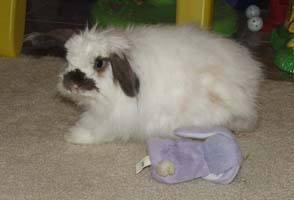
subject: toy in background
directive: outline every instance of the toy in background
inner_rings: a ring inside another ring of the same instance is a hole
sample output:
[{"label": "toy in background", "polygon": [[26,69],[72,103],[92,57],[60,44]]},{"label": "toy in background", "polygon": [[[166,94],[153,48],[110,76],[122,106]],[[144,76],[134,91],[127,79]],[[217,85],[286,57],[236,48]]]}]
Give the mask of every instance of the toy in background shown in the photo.
[{"label": "toy in background", "polygon": [[260,16],[260,10],[258,6],[254,5],[250,5],[246,10],[246,17],[248,18],[257,17],[255,16]]},{"label": "toy in background", "polygon": [[16,56],[20,53],[23,41],[25,24],[26,1],[27,0],[1,0],[0,3],[0,55],[9,56]]},{"label": "toy in background", "polygon": [[91,11],[90,18],[91,25],[98,22],[100,26],[104,27],[108,25],[119,26],[124,27],[130,24],[143,24],[141,23],[154,24],[159,22],[166,23],[174,23],[176,16],[175,17],[176,1],[174,0],[158,0],[160,1],[152,0],[98,0],[94,5]]},{"label": "toy in background", "polygon": [[276,26],[278,27],[274,28],[271,34],[270,40],[271,44],[274,49],[276,53],[274,60],[274,62],[277,66],[278,68],[282,70],[290,73],[294,73],[294,0],[291,0],[289,4],[288,14],[285,22],[284,25]]},{"label": "toy in background", "polygon": [[199,24],[200,27],[207,30],[211,29],[213,20],[214,0],[200,0],[196,1],[192,0],[187,0],[183,1],[179,0],[177,1],[176,2],[176,23],[179,24],[191,23],[195,23]]},{"label": "toy in background", "polygon": [[145,157],[142,161],[137,164],[136,168],[137,174],[145,167],[151,165],[151,174],[153,178],[162,183],[173,184],[192,180],[197,178],[201,178],[216,183],[223,184],[227,184],[231,183],[237,174],[240,168],[242,160],[242,157],[239,146],[236,140],[229,130],[221,127],[211,127],[209,128],[193,127],[178,128],[174,131],[175,135],[181,137],[175,140],[169,139],[152,139],[148,141],[148,151],[149,157]]},{"label": "toy in background", "polygon": [[227,0],[187,0],[183,1],[181,0],[177,0],[176,5],[176,24],[187,23],[194,23],[199,24],[201,28],[208,30],[226,37],[230,37],[234,33],[236,32],[237,28],[237,20],[238,16],[234,8],[229,4]]},{"label": "toy in background", "polygon": [[256,3],[256,0],[227,0],[227,1],[230,5],[236,9],[241,11],[245,10],[248,6],[253,5],[257,4]]},{"label": "toy in background", "polygon": [[230,1],[226,0],[215,0],[214,3],[214,17],[213,21],[212,32],[214,32],[223,36],[228,37],[232,36],[237,30],[237,25],[238,17],[237,13],[235,9],[230,3]]},{"label": "toy in background", "polygon": [[263,25],[263,21],[261,17],[259,16],[260,14],[260,8],[255,5],[250,5],[246,10],[246,17],[248,18],[247,23],[247,27],[248,25],[249,30],[255,32],[261,30]]},{"label": "toy in background", "polygon": [[249,19],[248,19],[247,23],[249,30],[253,31],[254,32],[259,31],[261,30],[263,25],[263,21],[261,17],[257,16],[258,17],[253,17]]},{"label": "toy in background", "polygon": [[[291,12],[288,24],[288,32],[293,34],[294,32],[294,1],[292,4],[290,14]],[[294,38],[292,34],[292,37],[287,44],[287,47],[292,47],[293,49],[294,45]]]},{"label": "toy in background", "polygon": [[90,24],[100,23],[98,25],[103,27],[109,25],[125,27],[130,24],[150,24],[165,23],[169,24],[194,23],[199,24],[201,28],[211,30],[224,36],[230,36],[237,31],[237,15],[234,8],[225,0],[184,0],[186,1],[178,0],[99,0],[94,5],[91,11],[90,18]]},{"label": "toy in background", "polygon": [[263,32],[270,32],[277,26],[283,24],[285,20],[288,7],[289,3],[289,0],[270,0],[269,3],[269,9],[268,7],[269,12],[268,16],[264,21],[264,25],[262,29]]}]

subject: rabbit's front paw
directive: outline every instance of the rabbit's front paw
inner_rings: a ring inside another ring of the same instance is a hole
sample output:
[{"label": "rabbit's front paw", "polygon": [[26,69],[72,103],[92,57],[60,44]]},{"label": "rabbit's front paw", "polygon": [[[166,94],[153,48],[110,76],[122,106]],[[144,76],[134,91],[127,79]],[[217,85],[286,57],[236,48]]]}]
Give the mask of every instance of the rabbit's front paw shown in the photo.
[{"label": "rabbit's front paw", "polygon": [[65,134],[64,138],[67,142],[75,144],[93,144],[94,142],[94,138],[90,131],[86,129],[79,127],[75,127],[71,129],[69,133]]}]

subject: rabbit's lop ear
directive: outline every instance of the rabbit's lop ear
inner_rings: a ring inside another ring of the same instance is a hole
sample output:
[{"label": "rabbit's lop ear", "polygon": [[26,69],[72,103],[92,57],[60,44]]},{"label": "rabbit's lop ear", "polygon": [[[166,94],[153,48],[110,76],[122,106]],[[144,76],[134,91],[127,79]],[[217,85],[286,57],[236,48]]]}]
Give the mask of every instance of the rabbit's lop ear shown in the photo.
[{"label": "rabbit's lop ear", "polygon": [[113,76],[115,83],[117,80],[119,84],[123,91],[127,96],[132,97],[136,96],[139,92],[140,83],[138,78],[136,74],[134,73],[126,56],[124,55],[120,56],[116,54],[111,54],[109,58],[110,62],[112,66]]}]

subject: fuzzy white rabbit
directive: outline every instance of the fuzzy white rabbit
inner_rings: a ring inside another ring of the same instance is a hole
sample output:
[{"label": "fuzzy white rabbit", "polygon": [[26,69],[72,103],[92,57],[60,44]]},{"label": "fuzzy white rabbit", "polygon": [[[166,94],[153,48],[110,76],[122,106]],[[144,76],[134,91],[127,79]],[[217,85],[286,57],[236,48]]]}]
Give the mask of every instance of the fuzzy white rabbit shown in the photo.
[{"label": "fuzzy white rabbit", "polygon": [[127,140],[131,138],[146,138],[154,136],[167,137],[172,136],[172,130],[185,126],[225,126],[235,131],[249,131],[255,128],[257,119],[256,104],[256,99],[260,81],[262,78],[261,65],[253,59],[247,49],[230,40],[201,30],[191,25],[173,26],[149,26],[131,27],[126,29],[110,28],[104,30],[88,29],[79,35],[75,35],[66,42],[68,65],[61,77],[58,87],[61,94],[72,99],[82,106],[85,110],[80,119],[64,138],[70,143],[84,144],[109,142],[115,139]]}]

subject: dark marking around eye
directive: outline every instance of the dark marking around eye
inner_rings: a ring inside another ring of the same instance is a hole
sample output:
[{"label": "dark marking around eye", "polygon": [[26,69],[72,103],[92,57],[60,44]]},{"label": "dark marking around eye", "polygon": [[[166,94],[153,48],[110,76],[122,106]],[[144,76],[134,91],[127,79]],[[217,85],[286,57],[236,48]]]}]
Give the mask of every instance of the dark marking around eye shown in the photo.
[{"label": "dark marking around eye", "polygon": [[100,58],[96,58],[95,61],[95,68],[98,69],[102,67],[103,67],[103,65],[104,61]]},{"label": "dark marking around eye", "polygon": [[72,86],[76,86],[80,89],[87,90],[94,90],[94,89],[98,91],[99,90],[95,84],[94,80],[92,79],[87,78],[85,73],[84,73],[78,69],[73,70],[75,71],[71,71],[64,75],[63,79],[63,83],[64,87],[70,90],[74,87]]},{"label": "dark marking around eye", "polygon": [[103,71],[106,67],[108,62],[108,59],[106,58],[97,57],[94,62],[94,66],[93,66],[95,70],[97,70],[99,72]]}]

